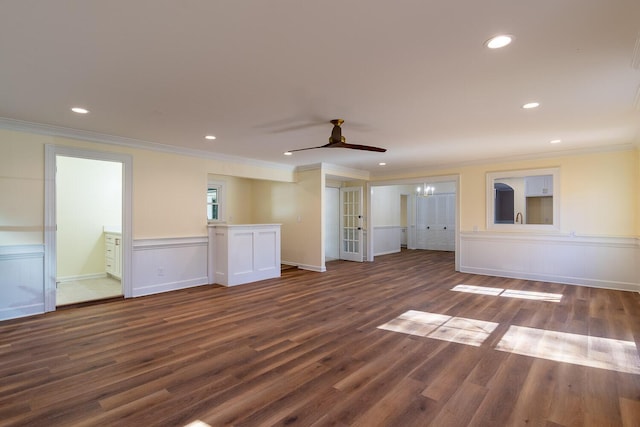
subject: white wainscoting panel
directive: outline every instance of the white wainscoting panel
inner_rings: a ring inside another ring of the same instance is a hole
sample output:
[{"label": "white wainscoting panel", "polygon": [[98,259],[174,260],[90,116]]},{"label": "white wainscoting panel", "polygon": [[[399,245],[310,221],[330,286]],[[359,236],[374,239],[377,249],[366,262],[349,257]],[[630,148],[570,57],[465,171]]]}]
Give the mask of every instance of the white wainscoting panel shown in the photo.
[{"label": "white wainscoting panel", "polygon": [[377,256],[387,254],[396,253],[401,251],[402,227],[398,225],[398,226],[373,226],[374,249],[374,256]]},{"label": "white wainscoting panel", "polygon": [[133,247],[133,279],[132,288],[134,297],[181,289],[209,283],[207,273],[207,253],[208,237],[190,237],[188,238],[166,238],[134,240]]},{"label": "white wainscoting panel", "polygon": [[209,281],[226,286],[232,286],[271,278],[280,277],[281,267],[281,255],[280,224],[248,224],[244,225],[212,224],[209,228],[209,247],[211,252],[209,256]]},{"label": "white wainscoting panel", "polygon": [[460,268],[461,272],[563,283],[635,291],[640,291],[640,240],[635,238],[588,236],[548,235],[517,233],[483,232],[460,232]]},{"label": "white wainscoting panel", "polygon": [[0,246],[0,320],[4,320],[44,313],[44,245],[12,245],[10,246]]}]

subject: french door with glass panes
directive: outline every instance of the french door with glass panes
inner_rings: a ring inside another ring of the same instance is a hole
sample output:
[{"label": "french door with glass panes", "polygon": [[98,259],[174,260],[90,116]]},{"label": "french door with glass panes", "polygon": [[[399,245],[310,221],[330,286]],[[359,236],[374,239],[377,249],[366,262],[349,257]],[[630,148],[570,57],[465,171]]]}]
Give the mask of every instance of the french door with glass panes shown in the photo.
[{"label": "french door with glass panes", "polygon": [[363,196],[361,187],[346,187],[340,189],[340,259],[345,260],[363,262],[363,243],[362,214]]}]

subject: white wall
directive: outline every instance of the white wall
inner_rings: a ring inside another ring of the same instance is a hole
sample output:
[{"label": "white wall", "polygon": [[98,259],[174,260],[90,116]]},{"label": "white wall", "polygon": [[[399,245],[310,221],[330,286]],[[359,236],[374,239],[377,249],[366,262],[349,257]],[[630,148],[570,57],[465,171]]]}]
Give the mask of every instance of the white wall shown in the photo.
[{"label": "white wall", "polygon": [[400,252],[402,239],[401,198],[401,187],[394,185],[388,186],[377,186],[372,188],[371,193],[371,208],[373,248],[373,256]]},{"label": "white wall", "polygon": [[104,226],[121,227],[122,211],[122,163],[58,156],[57,161],[56,191],[57,223],[57,280],[103,274],[105,270],[105,250],[103,230]]},{"label": "white wall", "polygon": [[401,224],[400,211],[400,190],[398,186],[392,186],[377,186],[372,189],[371,207],[372,211],[373,225],[374,227],[385,226],[400,226]]}]

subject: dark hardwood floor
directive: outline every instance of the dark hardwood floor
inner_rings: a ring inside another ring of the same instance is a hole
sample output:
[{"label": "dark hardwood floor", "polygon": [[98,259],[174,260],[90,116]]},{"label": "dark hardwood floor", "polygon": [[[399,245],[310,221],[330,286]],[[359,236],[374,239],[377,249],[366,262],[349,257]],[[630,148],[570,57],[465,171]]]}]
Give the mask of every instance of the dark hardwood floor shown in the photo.
[{"label": "dark hardwood floor", "polygon": [[180,291],[65,310],[29,318],[0,322],[0,426],[183,426],[198,420],[209,425],[266,426],[273,425],[326,426],[640,426],[640,369],[637,346],[640,342],[640,294],[636,293],[455,273],[452,252],[407,251],[377,258],[374,263],[331,262],[326,273],[287,269],[281,278],[230,288],[203,286]]}]

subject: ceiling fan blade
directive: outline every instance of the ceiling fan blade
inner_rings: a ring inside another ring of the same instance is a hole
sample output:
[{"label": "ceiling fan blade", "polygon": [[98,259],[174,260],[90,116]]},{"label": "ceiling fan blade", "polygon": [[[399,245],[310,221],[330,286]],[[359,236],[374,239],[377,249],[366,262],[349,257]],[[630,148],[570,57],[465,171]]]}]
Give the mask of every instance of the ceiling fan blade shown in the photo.
[{"label": "ceiling fan blade", "polygon": [[345,121],[342,119],[334,119],[329,122],[334,125],[332,131],[328,144],[321,146],[290,150],[287,152],[289,153],[314,149],[325,148],[346,148],[366,151],[379,152],[386,152],[386,149],[372,146],[356,144],[347,143],[345,138],[342,134],[341,130],[341,126]]},{"label": "ceiling fan blade", "polygon": [[377,152],[384,152],[388,151],[384,148],[381,148],[372,146],[356,144],[346,143],[344,143],[340,145],[335,145],[335,147],[339,147],[346,148],[361,150]]},{"label": "ceiling fan blade", "polygon": [[294,152],[309,150],[322,148],[326,148],[330,147],[330,144],[325,144],[327,145],[312,147],[304,148],[300,149],[288,150],[286,151],[291,153]]}]

